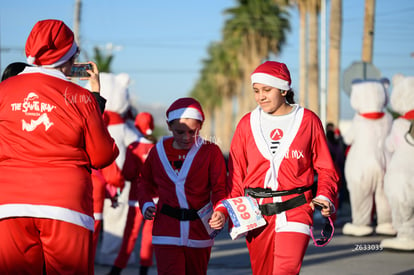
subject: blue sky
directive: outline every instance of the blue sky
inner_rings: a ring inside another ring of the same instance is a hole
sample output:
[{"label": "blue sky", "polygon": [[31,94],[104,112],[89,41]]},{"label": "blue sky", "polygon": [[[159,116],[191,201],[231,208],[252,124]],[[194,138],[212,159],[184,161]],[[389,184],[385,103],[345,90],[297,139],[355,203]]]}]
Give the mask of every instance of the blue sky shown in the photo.
[{"label": "blue sky", "polygon": [[[93,46],[105,47],[110,42],[114,47],[113,73],[127,72],[131,77],[130,91],[134,99],[144,104],[156,104],[167,105],[177,98],[188,95],[198,78],[203,59],[207,58],[207,48],[211,42],[221,40],[222,36],[221,32],[226,18],[222,11],[235,5],[234,0],[212,0],[206,1],[186,0],[172,1],[168,0],[158,1],[126,0],[121,1],[95,0],[83,0],[80,35],[83,52],[93,56]],[[399,73],[414,75],[414,58],[410,56],[414,49],[414,2],[410,0],[376,0],[376,14],[373,64],[381,71],[382,75],[391,79],[394,74]],[[39,20],[50,18],[60,19],[73,29],[75,0],[43,0],[37,1],[23,0],[3,1],[0,12],[1,71],[10,63],[16,61],[25,61],[24,48],[26,39],[33,25]],[[343,0],[343,17],[342,70],[361,59],[362,37],[364,10],[364,0]],[[281,54],[276,59],[287,64],[292,74],[294,90],[298,88],[299,49],[298,42],[298,12],[294,8],[291,13],[291,31],[288,35],[288,41]],[[342,116],[348,116],[352,113],[347,102],[347,95],[342,93]],[[86,59],[81,54],[81,61]]]}]

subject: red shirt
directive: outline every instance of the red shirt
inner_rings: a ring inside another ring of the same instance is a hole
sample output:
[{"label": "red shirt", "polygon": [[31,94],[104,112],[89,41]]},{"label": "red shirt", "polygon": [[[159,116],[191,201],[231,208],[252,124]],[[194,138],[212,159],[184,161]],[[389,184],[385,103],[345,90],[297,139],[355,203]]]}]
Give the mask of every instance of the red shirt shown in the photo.
[{"label": "red shirt", "polygon": [[103,122],[101,113],[94,97],[89,91],[67,80],[62,73],[56,70],[39,68],[29,68],[30,73],[24,73],[10,78],[0,84],[0,180],[2,188],[0,195],[0,218],[23,216],[58,219],[77,224],[93,231],[93,212],[92,189],[90,168],[101,168],[109,164],[116,158],[118,151]]}]

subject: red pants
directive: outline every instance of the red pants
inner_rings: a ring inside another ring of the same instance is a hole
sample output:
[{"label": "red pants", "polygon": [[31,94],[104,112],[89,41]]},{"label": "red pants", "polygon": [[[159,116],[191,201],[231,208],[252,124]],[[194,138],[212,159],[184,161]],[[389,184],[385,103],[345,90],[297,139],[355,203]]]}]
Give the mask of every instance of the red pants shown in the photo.
[{"label": "red pants", "polygon": [[154,245],[154,249],[157,263],[157,269],[158,275],[191,275],[195,274],[200,275],[207,274],[207,269],[211,251],[211,247],[203,248],[195,248],[183,246],[165,245]]},{"label": "red pants", "polygon": [[17,217],[15,218],[8,218],[0,220],[0,274],[32,274],[34,275],[43,274],[43,267],[48,275],[59,274],[77,274],[81,275],[85,274],[94,275],[94,262],[92,256],[92,232],[87,229],[77,225],[66,222],[43,218]]},{"label": "red pants", "polygon": [[310,237],[306,234],[294,232],[275,232],[275,216],[273,216],[268,220],[268,224],[251,232],[246,238],[250,256],[253,274],[260,275],[270,275],[281,274],[285,275],[292,274],[299,274],[303,259],[308,246]]},{"label": "red pants", "polygon": [[123,236],[122,244],[119,252],[114,264],[117,267],[122,268],[126,267],[131,254],[134,249],[136,241],[140,230],[143,222],[141,238],[140,255],[140,266],[152,266],[153,262],[152,232],[153,222],[152,220],[144,220],[139,207],[129,206],[128,212],[127,219]]},{"label": "red pants", "polygon": [[95,222],[94,226],[93,241],[93,259],[95,259],[96,251],[102,226],[102,221],[104,204],[105,196],[105,187],[106,183],[101,172],[98,170],[92,169],[92,173],[93,195],[93,206]]}]

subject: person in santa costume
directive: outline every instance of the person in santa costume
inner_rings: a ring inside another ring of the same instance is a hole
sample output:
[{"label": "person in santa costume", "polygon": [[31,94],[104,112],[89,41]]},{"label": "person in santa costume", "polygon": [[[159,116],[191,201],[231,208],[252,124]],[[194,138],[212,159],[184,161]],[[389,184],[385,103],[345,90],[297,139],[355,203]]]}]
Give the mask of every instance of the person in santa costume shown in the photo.
[{"label": "person in santa costume", "polygon": [[[0,274],[51,274],[94,274],[94,269],[92,237],[94,226],[91,173],[92,168],[98,169],[109,165],[118,156],[118,149],[104,124],[98,104],[91,92],[70,81],[67,77],[79,52],[72,32],[61,20],[42,20],[35,24],[28,37],[25,49],[29,66],[16,76],[11,77],[0,84],[0,179],[2,186],[0,198]],[[100,87],[98,70],[93,63],[93,70],[88,70],[92,91],[99,92]]]},{"label": "person in santa costume", "polygon": [[[206,274],[214,239],[210,237],[209,230],[223,228],[226,218],[223,212],[213,210],[226,196],[226,167],[224,157],[219,147],[215,144],[202,139],[199,134],[205,115],[199,102],[192,98],[180,98],[173,102],[166,112],[168,126],[173,136],[169,137],[163,137],[150,152],[138,179],[138,194],[139,204],[145,219],[154,220],[152,241],[157,264],[158,275],[185,274]],[[203,222],[197,212],[201,209],[207,209],[211,205],[213,209],[210,224]],[[153,198],[159,196],[157,207],[153,201]]]},{"label": "person in santa costume", "polygon": [[[101,242],[98,250],[96,254],[96,261],[101,264],[112,265],[116,258],[121,245],[129,207],[128,204],[128,199],[130,188],[130,182],[125,180],[118,181],[118,171],[122,171],[128,146],[134,142],[140,139],[141,135],[134,126],[131,127],[128,122],[128,116],[131,106],[129,91],[130,78],[128,74],[124,73],[117,74],[101,72],[99,75],[101,84],[101,95],[106,98],[107,102],[105,107],[104,116],[107,123],[107,127],[119,150],[119,154],[114,163],[102,171],[106,182],[116,184],[105,184],[107,197],[103,202],[103,206],[102,217],[103,221]],[[96,201],[98,204],[102,201]]]},{"label": "person in santa costume", "polygon": [[391,210],[388,200],[384,191],[384,177],[386,169],[387,155],[385,148],[385,140],[391,128],[392,122],[392,117],[386,110],[388,99],[387,91],[388,79],[375,80],[377,79],[359,80],[357,79],[352,82],[350,99],[352,108],[356,111],[350,127],[343,135],[344,141],[349,147],[345,162],[345,176],[349,192],[352,216],[352,221],[347,223],[343,226],[342,233],[346,235],[357,236],[366,236],[374,233],[384,235],[395,235],[396,232],[392,225]]},{"label": "person in santa costume", "polygon": [[[294,103],[290,72],[284,63],[273,61],[267,61],[257,67],[251,75],[254,97],[258,105],[253,111],[245,115],[238,123],[230,146],[228,187],[232,198],[249,195],[256,199],[262,214],[267,222],[265,226],[249,231],[246,236],[253,274],[299,274],[303,258],[309,242],[314,209],[312,189],[316,170],[318,177],[315,200],[324,205],[321,211],[322,216],[328,217],[335,212],[333,202],[336,198],[338,177],[327,144],[323,127],[319,118],[312,112]],[[268,194],[267,198],[259,198],[259,194]]]},{"label": "person in santa costume", "polygon": [[154,147],[154,142],[146,137],[152,135],[154,128],[154,120],[152,115],[147,112],[139,112],[135,118],[135,126],[142,135],[142,137],[128,146],[122,173],[126,180],[131,182],[128,202],[129,206],[123,237],[122,244],[114,263],[109,274],[114,275],[121,274],[122,270],[127,266],[130,256],[134,249],[137,238],[142,227],[140,254],[140,275],[147,275],[149,268],[153,263],[152,232],[153,224],[152,220],[144,220],[140,210],[137,195],[138,195],[137,184],[136,180],[139,175],[150,150]]},{"label": "person in santa costume", "polygon": [[386,248],[404,251],[414,251],[414,151],[414,130],[413,126],[414,118],[414,76],[409,76],[397,75],[393,77],[393,88],[390,100],[392,110],[401,115],[393,121],[391,130],[385,141],[385,146],[387,150],[391,155],[384,177],[384,190],[390,204],[392,221],[393,226],[397,232],[397,236],[393,238],[387,238],[381,241],[381,247]]}]

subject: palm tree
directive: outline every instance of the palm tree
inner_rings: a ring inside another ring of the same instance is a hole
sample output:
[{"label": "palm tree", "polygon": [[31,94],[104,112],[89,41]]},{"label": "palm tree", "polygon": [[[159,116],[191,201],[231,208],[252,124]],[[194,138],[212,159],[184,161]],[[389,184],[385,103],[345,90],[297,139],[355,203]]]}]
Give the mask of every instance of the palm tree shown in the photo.
[{"label": "palm tree", "polygon": [[238,0],[239,5],[235,8],[231,8],[225,11],[231,17],[225,22],[224,33],[224,40],[228,39],[234,41],[233,45],[237,45],[238,60],[243,76],[243,84],[242,89],[239,94],[239,112],[238,117],[254,108],[255,104],[251,95],[250,78],[251,73],[264,59],[268,59],[271,53],[278,54],[282,46],[286,40],[285,32],[290,31],[290,25],[288,19],[288,14],[272,1],[268,0]]},{"label": "palm tree", "polygon": [[340,66],[341,62],[340,58],[341,52],[342,23],[342,0],[331,0],[330,26],[329,51],[329,68],[328,75],[327,114],[327,121],[331,122],[337,125],[339,124],[340,102]]},{"label": "palm tree", "polygon": [[95,47],[94,50],[94,59],[97,66],[100,72],[111,72],[111,63],[113,59],[113,57],[112,53],[105,55],[102,54],[101,50],[97,47]]},{"label": "palm tree", "polygon": [[[219,142],[222,150],[226,153],[229,149],[234,126],[234,120],[233,99],[234,91],[239,79],[237,62],[234,61],[233,53],[224,42],[213,43],[208,47],[209,59],[204,61],[204,67],[202,71],[202,77],[198,83],[199,90],[194,91],[193,95],[201,98],[200,102],[205,106],[209,106],[211,113],[211,122],[206,121],[209,125],[208,132],[203,131],[203,134],[216,142]],[[200,89],[208,89],[201,97],[200,94],[204,92]],[[210,127],[212,123],[215,127]]]}]

